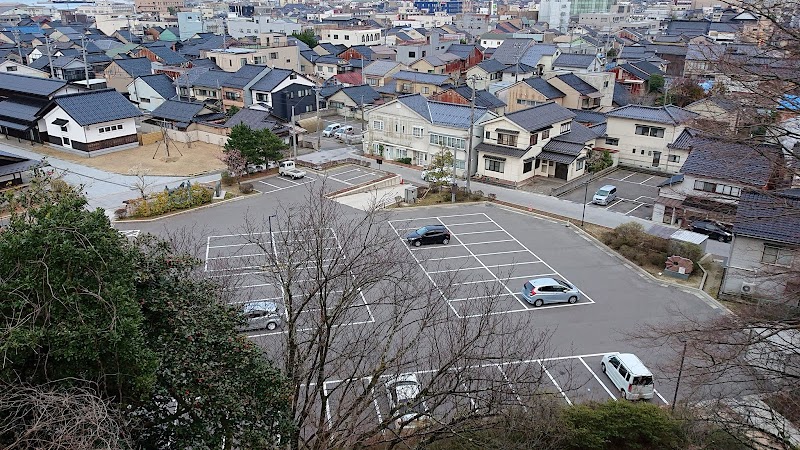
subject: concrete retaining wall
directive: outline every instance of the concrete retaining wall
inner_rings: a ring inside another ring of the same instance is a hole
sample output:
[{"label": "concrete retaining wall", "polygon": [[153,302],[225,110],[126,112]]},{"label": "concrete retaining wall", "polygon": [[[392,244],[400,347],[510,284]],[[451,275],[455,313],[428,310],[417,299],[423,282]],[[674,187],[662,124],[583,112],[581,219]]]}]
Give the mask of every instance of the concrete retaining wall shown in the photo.
[{"label": "concrete retaining wall", "polygon": [[327,195],[327,197],[332,199],[344,196],[367,192],[371,191],[399,185],[400,185],[403,178],[395,174],[391,174],[377,180],[346,188]]},{"label": "concrete retaining wall", "polygon": [[551,189],[550,196],[559,196],[572,191],[582,186],[587,183],[605,176],[615,171],[620,167],[617,166],[612,166],[595,173],[581,176],[563,184],[556,188]]}]

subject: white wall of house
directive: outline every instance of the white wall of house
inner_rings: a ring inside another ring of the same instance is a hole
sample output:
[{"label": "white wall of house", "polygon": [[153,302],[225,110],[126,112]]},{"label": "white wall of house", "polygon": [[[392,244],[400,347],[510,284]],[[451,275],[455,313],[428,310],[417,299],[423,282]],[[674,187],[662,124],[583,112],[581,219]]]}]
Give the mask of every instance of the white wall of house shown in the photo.
[{"label": "white wall of house", "polygon": [[[125,119],[117,121],[107,122],[85,126],[81,126],[57,105],[55,108],[45,115],[43,119],[39,121],[39,130],[46,129],[49,136],[54,136],[62,138],[69,138],[70,144],[61,144],[65,148],[72,148],[72,141],[87,143],[131,135],[136,133],[136,127],[134,118]],[[58,119],[69,120],[65,127],[66,131],[52,122]],[[112,127],[118,127],[114,130],[107,130]]]},{"label": "white wall of house", "polygon": [[352,29],[321,29],[318,33],[320,37],[320,43],[330,43],[334,45],[345,45],[349,47],[360,45],[370,46],[383,44],[382,37],[382,28],[368,28],[358,29],[354,28]]},{"label": "white wall of house", "polygon": [[505,39],[497,39],[493,38],[485,39],[481,38],[481,46],[485,48],[498,48],[503,43]]},{"label": "white wall of house", "polygon": [[298,84],[309,87],[309,91],[307,95],[315,95],[312,89],[314,83],[303,77],[298,77],[294,79],[288,78],[280,83],[276,88],[269,92],[252,89],[252,98],[257,102],[266,104],[271,107],[273,104],[273,93],[278,92],[285,88],[294,84]]},{"label": "white wall of house", "polygon": [[49,78],[50,76],[49,72],[45,72],[10,60],[4,60],[0,65],[0,73],[7,73],[17,75],[21,75],[32,76],[42,78]]},{"label": "white wall of house", "polygon": [[[619,149],[619,164],[663,171],[667,173],[678,173],[688,154],[685,150],[670,149],[666,146],[672,143],[683,130],[684,126],[658,123],[642,120],[607,117],[607,136],[612,139],[618,139],[618,143],[614,145],[605,143],[604,148]],[[647,131],[648,135],[637,134],[637,126],[650,127],[645,130],[640,128],[640,133]],[[658,166],[654,165],[654,159],[657,151],[659,158]],[[650,136],[653,132],[657,136]]]},{"label": "white wall of house", "polygon": [[682,199],[688,196],[701,197],[723,203],[734,205],[738,203],[741,192],[746,186],[728,181],[717,180],[705,177],[700,177],[686,174],[683,181],[684,182],[667,187],[663,187],[660,191],[666,194],[665,196]]},{"label": "white wall of house", "polygon": [[722,293],[737,295],[742,294],[742,288],[743,284],[751,285],[752,296],[770,299],[780,298],[784,293],[787,281],[792,280],[800,267],[800,254],[796,248],[758,239],[736,235],[731,246],[731,252],[721,288]]},{"label": "white wall of house", "polygon": [[[114,121],[112,121],[95,124],[85,127],[85,134],[88,141],[86,142],[93,142],[131,135],[136,133],[136,129],[135,120],[133,118]],[[116,126],[117,130],[108,130]]]},{"label": "white wall of house", "polygon": [[138,78],[128,85],[129,100],[137,105],[140,109],[151,112],[166,101],[161,95],[146,83],[139,78]]}]

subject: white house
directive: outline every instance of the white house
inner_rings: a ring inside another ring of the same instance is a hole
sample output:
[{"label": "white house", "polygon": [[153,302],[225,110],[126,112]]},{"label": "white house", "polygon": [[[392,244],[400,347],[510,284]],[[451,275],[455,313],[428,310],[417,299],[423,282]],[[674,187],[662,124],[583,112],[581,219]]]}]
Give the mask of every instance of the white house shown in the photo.
[{"label": "white house", "polygon": [[[463,174],[466,167],[466,151],[469,143],[470,106],[432,101],[419,94],[414,94],[400,97],[390,102],[365,112],[365,120],[368,132],[363,143],[365,152],[391,159],[404,158],[411,158],[413,164],[424,166],[431,163],[434,155],[447,151],[454,152],[458,171]],[[476,107],[474,113],[474,136],[472,142],[473,149],[481,141],[483,122],[497,116],[483,108]],[[470,151],[472,159],[471,169],[475,170],[477,158],[474,151]]]},{"label": "white house", "polygon": [[112,89],[108,89],[64,95],[55,98],[39,123],[40,136],[56,148],[66,150],[84,156],[94,156],[136,146],[138,143],[135,118],[141,116],[141,112],[120,93]]},{"label": "white house", "polygon": [[171,78],[164,74],[155,74],[138,77],[128,85],[129,98],[131,102],[137,105],[140,109],[151,112],[166,101],[177,95],[177,90]]},{"label": "white house", "polygon": [[50,74],[47,72],[12,61],[7,59],[0,64],[0,73],[9,73],[17,75],[24,75],[42,78],[49,78]]}]

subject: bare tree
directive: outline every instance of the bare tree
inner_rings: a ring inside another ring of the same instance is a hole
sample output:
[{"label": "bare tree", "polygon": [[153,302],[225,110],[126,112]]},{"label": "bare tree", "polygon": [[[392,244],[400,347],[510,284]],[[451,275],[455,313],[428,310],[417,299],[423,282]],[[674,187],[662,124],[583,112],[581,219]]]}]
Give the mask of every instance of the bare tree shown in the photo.
[{"label": "bare tree", "polygon": [[143,202],[147,203],[147,191],[155,184],[155,180],[150,177],[151,169],[145,168],[140,164],[133,167],[128,171],[130,175],[134,176],[133,188],[137,190],[139,193]]},{"label": "bare tree", "polygon": [[[386,224],[387,214],[377,208],[364,212],[347,210],[324,196],[324,186],[311,189],[303,203],[284,205],[270,217],[259,219],[248,217],[242,231],[248,242],[236,260],[237,267],[226,267],[215,259],[216,269],[230,273],[225,283],[231,288],[237,278],[250,280],[250,284],[271,290],[271,294],[258,293],[260,299],[271,295],[283,304],[285,325],[283,331],[251,336],[274,361],[280,361],[294,389],[291,401],[297,433],[290,438],[292,448],[360,448],[380,443],[390,448],[401,446],[407,448],[491,426],[492,419],[513,415],[557,394],[538,359],[550,356],[550,330],[533,322],[533,314],[503,314],[502,299],[507,289],[500,283],[470,283],[469,271],[448,269],[441,261],[413,259],[396,232]],[[393,400],[392,382],[409,379],[412,374],[420,388],[408,402]],[[447,299],[464,298],[465,309],[456,310]],[[228,301],[245,301],[235,297],[239,291],[227,287]]]},{"label": "bare tree", "polygon": [[28,386],[13,384],[0,384],[0,440],[7,450],[41,449],[46,450],[91,450],[99,448],[110,449],[121,449],[130,448],[131,443],[127,437],[127,426],[115,406],[100,397],[89,387],[58,388],[55,384],[49,385]]}]

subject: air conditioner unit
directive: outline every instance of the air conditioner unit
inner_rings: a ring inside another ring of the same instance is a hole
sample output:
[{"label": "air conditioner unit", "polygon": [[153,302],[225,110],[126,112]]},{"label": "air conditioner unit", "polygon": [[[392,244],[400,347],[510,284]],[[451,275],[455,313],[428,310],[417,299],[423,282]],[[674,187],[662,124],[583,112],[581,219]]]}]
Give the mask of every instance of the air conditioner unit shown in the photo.
[{"label": "air conditioner unit", "polygon": [[755,289],[755,283],[743,282],[742,283],[740,290],[742,294],[749,295],[753,294]]}]

